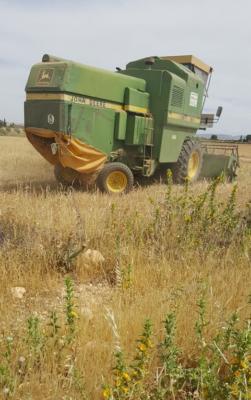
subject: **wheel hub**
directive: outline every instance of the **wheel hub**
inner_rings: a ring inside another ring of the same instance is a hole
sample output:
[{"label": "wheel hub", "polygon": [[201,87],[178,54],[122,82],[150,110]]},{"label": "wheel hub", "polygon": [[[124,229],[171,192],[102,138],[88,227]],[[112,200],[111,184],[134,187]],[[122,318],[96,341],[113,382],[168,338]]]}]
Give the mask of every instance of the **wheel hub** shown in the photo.
[{"label": "wheel hub", "polygon": [[117,193],[121,193],[126,189],[128,181],[126,176],[123,172],[119,171],[112,171],[108,176],[106,182],[108,188],[110,192]]},{"label": "wheel hub", "polygon": [[197,173],[199,168],[200,162],[200,157],[198,152],[197,151],[193,151],[190,156],[188,163],[188,178],[190,179],[194,178],[194,177]]}]

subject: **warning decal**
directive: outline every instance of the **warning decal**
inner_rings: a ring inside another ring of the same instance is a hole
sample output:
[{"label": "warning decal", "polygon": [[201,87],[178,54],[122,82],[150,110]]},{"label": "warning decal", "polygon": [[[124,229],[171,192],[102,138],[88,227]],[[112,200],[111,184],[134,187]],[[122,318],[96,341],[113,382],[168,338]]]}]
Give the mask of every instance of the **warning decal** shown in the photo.
[{"label": "warning decal", "polygon": [[192,107],[197,107],[198,101],[198,93],[194,92],[191,92],[190,94],[190,98],[189,105]]}]

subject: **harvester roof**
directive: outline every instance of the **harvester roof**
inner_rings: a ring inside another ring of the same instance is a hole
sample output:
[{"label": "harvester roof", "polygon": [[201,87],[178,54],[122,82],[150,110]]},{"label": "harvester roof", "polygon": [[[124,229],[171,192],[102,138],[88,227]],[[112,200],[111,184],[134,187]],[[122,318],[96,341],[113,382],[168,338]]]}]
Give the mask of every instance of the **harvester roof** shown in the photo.
[{"label": "harvester roof", "polygon": [[190,67],[188,66],[193,66],[208,74],[210,74],[213,70],[213,68],[203,62],[203,61],[196,57],[192,55],[180,55],[178,56],[164,56],[160,57],[160,59],[165,60],[169,60],[174,61],[181,64]]}]

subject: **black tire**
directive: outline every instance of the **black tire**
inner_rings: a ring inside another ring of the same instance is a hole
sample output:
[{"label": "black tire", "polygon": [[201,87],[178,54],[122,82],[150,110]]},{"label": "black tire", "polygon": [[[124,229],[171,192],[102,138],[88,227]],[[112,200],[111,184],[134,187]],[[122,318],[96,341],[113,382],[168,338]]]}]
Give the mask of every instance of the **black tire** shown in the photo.
[{"label": "black tire", "polygon": [[118,162],[112,162],[105,164],[103,168],[99,174],[97,180],[97,185],[100,190],[105,193],[112,194],[117,194],[128,193],[133,187],[134,181],[134,177],[132,172],[128,166],[122,163]]},{"label": "black tire", "polygon": [[[184,183],[187,178],[190,182],[194,182],[198,180],[201,172],[203,161],[203,151],[201,147],[199,142],[191,139],[187,139],[184,143],[178,159],[174,165],[172,169],[174,182],[180,184]],[[194,164],[191,169],[191,163],[195,163]]]}]

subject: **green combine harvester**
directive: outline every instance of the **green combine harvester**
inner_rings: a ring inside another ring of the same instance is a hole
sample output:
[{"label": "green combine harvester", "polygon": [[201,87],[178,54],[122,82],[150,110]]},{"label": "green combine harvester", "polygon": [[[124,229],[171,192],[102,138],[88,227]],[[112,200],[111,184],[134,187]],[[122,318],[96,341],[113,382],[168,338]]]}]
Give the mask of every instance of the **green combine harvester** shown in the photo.
[{"label": "green combine harvester", "polygon": [[175,183],[183,183],[186,178],[193,182],[202,177],[210,178],[218,176],[223,172],[230,179],[234,178],[238,162],[238,148],[233,145],[223,146],[200,142],[196,136],[197,130],[209,127],[219,119],[222,110],[220,106],[215,114],[202,114],[204,104],[208,90],[212,68],[193,56],[149,57],[128,63],[125,70],[117,69],[117,73],[91,67],[45,54],[41,62],[32,66],[26,87],[25,118],[25,131],[30,142],[43,157],[55,166],[55,176],[61,183],[71,185],[76,184],[87,187],[96,183],[101,191],[109,193],[125,193],[133,188],[134,179],[139,177],[165,179],[167,169],[171,169]]}]

